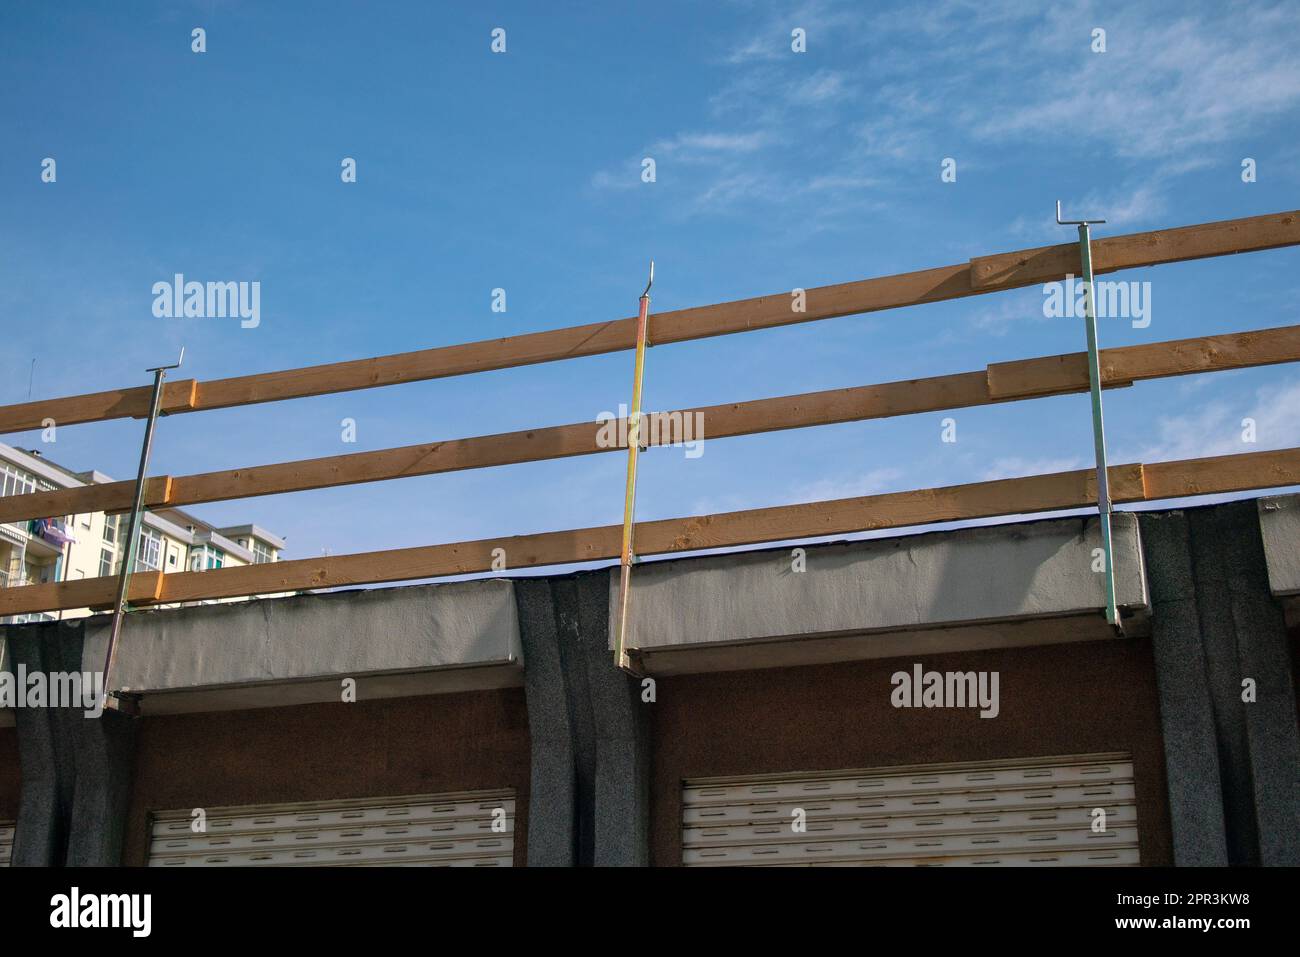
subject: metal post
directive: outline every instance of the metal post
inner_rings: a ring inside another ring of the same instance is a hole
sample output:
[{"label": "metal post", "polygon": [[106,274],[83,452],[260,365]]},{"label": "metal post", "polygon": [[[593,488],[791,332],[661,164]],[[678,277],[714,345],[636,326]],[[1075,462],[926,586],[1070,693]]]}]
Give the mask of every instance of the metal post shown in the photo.
[{"label": "metal post", "polygon": [[138,713],[135,698],[119,691],[110,691],[112,669],[127,606],[127,595],[136,555],[141,526],[146,476],[152,448],[154,428],[159,414],[164,383],[167,370],[179,368],[183,362],[184,352],[183,346],[176,364],[148,369],[155,375],[143,441],[133,503],[130,515],[124,555],[120,569],[113,615],[103,671],[105,695],[104,706],[134,714]]},{"label": "metal post", "polygon": [[635,356],[633,392],[628,419],[628,457],[621,556],[618,618],[616,628],[615,663],[620,669],[636,674],[641,673],[633,665],[626,644],[630,597],[631,569],[635,561],[634,538],[634,523],[637,469],[640,445],[641,401],[645,354],[647,345],[649,294],[654,278],[654,264],[651,260],[648,284],[640,297]]},{"label": "metal post", "polygon": [[1097,326],[1095,310],[1094,278],[1090,244],[1090,224],[1104,224],[1105,220],[1065,221],[1061,219],[1061,204],[1058,200],[1056,215],[1058,224],[1072,224],[1078,227],[1081,268],[1081,282],[1085,285],[1084,314],[1086,330],[1090,394],[1097,479],[1098,511],[1105,567],[1106,620],[1117,632],[1122,634],[1122,626],[1117,605],[1112,542],[1112,504],[1109,487],[1108,466],[1104,426]]}]

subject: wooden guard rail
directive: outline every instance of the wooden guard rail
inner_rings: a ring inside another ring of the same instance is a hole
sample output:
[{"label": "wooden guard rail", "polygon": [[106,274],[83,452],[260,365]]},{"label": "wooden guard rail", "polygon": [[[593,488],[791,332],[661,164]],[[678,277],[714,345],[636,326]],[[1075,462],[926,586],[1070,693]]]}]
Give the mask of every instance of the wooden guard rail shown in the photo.
[{"label": "wooden guard rail", "polygon": [[[656,554],[1095,505],[1095,474],[1083,471],[638,524],[638,553]],[[513,569],[617,557],[620,526],[609,526],[196,572],[136,574],[131,582],[131,604],[168,603],[340,585],[377,583],[489,571],[493,549],[504,548]],[[173,414],[355,390],[630,349],[635,344],[632,319],[396,355],[204,382],[185,380],[166,384],[162,409]],[[584,423],[185,476],[154,476],[146,482],[145,507],[176,506],[611,451],[597,444],[598,423]],[[968,264],[806,290],[806,312],[794,313],[789,293],[651,315],[650,342],[663,344],[974,295],[1062,279],[1079,268],[1077,243],[976,258]],[[710,439],[1087,391],[1086,355],[1082,352],[993,364],[980,371],[681,410],[682,415],[704,414]],[[1300,361],[1300,325],[1102,350],[1103,387],[1124,387],[1145,379]],[[1093,243],[1094,269],[1099,273],[1300,244],[1300,213],[1291,212],[1101,239]],[[1110,468],[1115,502],[1130,502],[1300,484],[1300,449]],[[0,433],[39,428],[48,417],[63,425],[145,415],[149,389],[144,387],[0,407]],[[0,498],[0,522],[131,507],[133,481]],[[0,590],[0,615],[106,605],[116,579],[100,578]]]}]

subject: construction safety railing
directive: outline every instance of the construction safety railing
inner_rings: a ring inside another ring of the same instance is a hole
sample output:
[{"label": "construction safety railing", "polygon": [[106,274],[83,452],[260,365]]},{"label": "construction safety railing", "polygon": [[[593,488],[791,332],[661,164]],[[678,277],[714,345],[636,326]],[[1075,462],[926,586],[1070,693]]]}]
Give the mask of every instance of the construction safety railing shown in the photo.
[{"label": "construction safety railing", "polygon": [[[1081,470],[828,501],[636,523],[636,553],[660,554],[1097,505],[1097,473]],[[131,607],[346,585],[381,583],[492,571],[496,550],[504,548],[510,569],[620,558],[624,554],[622,525],[294,560],[197,572],[136,572],[125,596]],[[172,415],[399,384],[633,349],[638,341],[636,317],[614,321],[368,359],[207,381],[179,380],[161,386],[160,410]],[[178,506],[619,450],[599,440],[604,423],[580,423],[192,475],[147,477],[140,488],[144,508]],[[1008,290],[1080,275],[1081,247],[1074,242],[971,259],[968,263],[805,290],[803,311],[792,310],[790,293],[649,315],[645,340],[653,346]],[[993,364],[970,372],[659,413],[667,416],[704,414],[711,439],[1090,391],[1088,352],[1076,352]],[[1112,390],[1150,379],[1300,361],[1300,324],[1107,349],[1098,353],[1099,388]],[[1167,462],[1114,465],[1107,469],[1111,502],[1125,503],[1300,485],[1300,448]],[[1094,274],[1300,244],[1300,212],[1291,212],[1092,240],[1091,255]],[[149,415],[153,389],[146,386],[0,407],[0,433],[39,429],[50,419],[61,425]],[[0,498],[0,522],[133,508],[138,483],[125,481]],[[116,578],[107,577],[0,589],[0,615],[114,605]],[[641,442],[654,444],[657,430],[641,428]]]}]

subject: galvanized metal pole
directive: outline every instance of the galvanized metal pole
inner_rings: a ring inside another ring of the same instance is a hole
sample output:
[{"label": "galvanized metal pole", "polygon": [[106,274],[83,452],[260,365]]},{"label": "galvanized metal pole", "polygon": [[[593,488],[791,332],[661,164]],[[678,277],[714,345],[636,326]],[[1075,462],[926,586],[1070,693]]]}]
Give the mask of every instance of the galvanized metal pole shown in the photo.
[{"label": "galvanized metal pole", "polygon": [[127,607],[127,594],[135,560],[142,521],[143,504],[148,465],[151,454],[155,424],[159,414],[163,389],[167,370],[180,367],[184,357],[183,346],[177,364],[149,369],[155,376],[143,441],[132,508],[130,514],[124,554],[119,575],[112,620],[103,669],[104,706],[132,713],[136,711],[133,700],[116,691],[110,691],[112,670]]},{"label": "galvanized metal pole", "polygon": [[1106,620],[1118,633],[1123,631],[1118,609],[1113,558],[1112,513],[1104,423],[1098,337],[1095,302],[1094,276],[1090,243],[1090,224],[1106,222],[1102,220],[1063,221],[1060,216],[1060,201],[1057,205],[1057,222],[1075,224],[1078,228],[1081,269],[1081,280],[1085,287],[1084,314],[1086,330],[1090,396],[1097,481],[1098,513],[1103,553],[1106,608]]},{"label": "galvanized metal pole", "polygon": [[633,673],[640,673],[633,666],[626,644],[629,615],[631,572],[635,560],[634,537],[634,521],[638,458],[640,446],[641,402],[645,356],[647,345],[649,294],[654,278],[654,264],[651,260],[648,283],[640,298],[634,368],[633,395],[628,417],[628,459],[625,494],[620,576],[619,601],[615,648],[615,663],[620,669]]}]

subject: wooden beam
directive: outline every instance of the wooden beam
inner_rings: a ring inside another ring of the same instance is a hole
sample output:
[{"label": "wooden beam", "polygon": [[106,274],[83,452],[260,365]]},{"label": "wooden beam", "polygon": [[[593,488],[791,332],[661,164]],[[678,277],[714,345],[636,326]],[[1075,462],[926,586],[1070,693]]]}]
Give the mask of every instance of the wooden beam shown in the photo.
[{"label": "wooden beam", "polygon": [[[0,588],[0,617],[36,612],[86,608],[106,608],[112,606],[116,598],[117,576],[105,576],[96,578],[78,579],[55,583],[45,583],[5,588]],[[160,571],[142,571],[133,573],[128,588],[128,603],[142,605],[156,603],[161,597],[164,574]]]},{"label": "wooden beam", "polygon": [[1297,462],[1300,457],[1300,450],[1284,449],[1172,462],[1156,463],[1145,467],[1144,479],[1147,499],[1156,500],[1238,492],[1300,484],[1300,476],[1297,472]]},{"label": "wooden beam", "polygon": [[[662,554],[845,534],[854,532],[1085,507],[1096,502],[1095,471],[1085,470],[642,523],[636,527],[639,554]],[[510,569],[612,559],[619,554],[621,526],[612,525],[537,534],[164,575],[157,603],[182,602],[336,586],[370,584],[493,571],[494,550],[503,549]],[[1117,503],[1300,485],[1300,448],[1147,465],[1121,465],[1110,468],[1112,496]],[[92,606],[111,602],[115,578],[102,578],[0,590],[0,615]],[[144,602],[132,589],[132,603]]]},{"label": "wooden beam", "polygon": [[[1059,279],[1078,270],[1077,248],[1065,244],[974,259],[967,263],[805,290],[804,311],[793,311],[790,291],[744,300],[654,314],[649,318],[651,344],[680,342],[959,298]],[[197,383],[192,402],[179,401],[167,410],[172,413],[223,408],[379,387],[627,350],[635,345],[635,318],[619,320],[398,354]],[[1099,239],[1093,245],[1096,273],[1300,244],[1300,224],[1296,211]],[[38,428],[47,415],[62,424],[144,415],[148,390],[137,389],[0,407],[0,434]]]},{"label": "wooden beam", "polygon": [[[1151,379],[1300,361],[1300,324],[1274,328],[1191,338],[1101,350],[1099,357],[1103,387],[1111,388]],[[991,364],[987,368],[990,399],[994,401],[1006,401],[1060,394],[1069,386],[1085,391],[1088,387],[1086,352]]]},{"label": "wooden beam", "polygon": [[[180,505],[288,492],[616,451],[619,445],[601,444],[602,423],[580,423],[251,468],[176,477],[169,505]],[[683,439],[683,423],[701,417],[706,440],[988,403],[984,372],[969,373],[647,414],[643,432],[649,445],[667,445]]]},{"label": "wooden beam", "polygon": [[[179,506],[584,455],[617,450],[617,445],[600,445],[601,423],[588,422],[266,465],[171,477],[165,486],[152,478],[146,492],[146,507]],[[644,433],[653,444],[665,445],[683,434],[672,425],[701,415],[710,439],[988,403],[984,372],[954,375],[648,414]],[[117,482],[0,498],[0,522],[130,508],[133,496],[133,482]]]},{"label": "wooden beam", "polygon": [[[1287,212],[1100,239],[1092,242],[1093,272],[1099,274],[1134,268],[1297,245],[1300,211]],[[1059,280],[1068,273],[1077,276],[1081,273],[1078,241],[1034,249],[971,259],[971,284],[976,289],[1009,288]]]},{"label": "wooden beam", "polygon": [[[650,414],[645,432],[651,444],[668,444],[683,433],[671,425],[701,415],[707,440],[805,427],[969,407],[999,402],[1086,391],[1089,386],[1084,352],[988,365],[986,372],[971,372]],[[617,449],[599,444],[600,425],[590,422],[190,475],[150,479],[146,492],[146,507],[180,506],[600,453]],[[1300,360],[1300,325],[1102,350],[1103,386],[1114,389],[1144,379]],[[130,508],[134,483],[115,483],[0,498],[0,522]]]},{"label": "wooden beam", "polygon": [[[125,418],[143,418],[148,415],[152,389],[151,385],[69,397],[35,401],[0,407],[0,434],[45,428],[49,419],[58,426]],[[195,410],[198,391],[196,379],[185,379],[165,383],[160,409],[163,414],[175,414]]]},{"label": "wooden beam", "polygon": [[[0,523],[100,512],[119,512],[129,510],[133,504],[135,481],[113,482],[0,497]],[[167,502],[172,482],[171,476],[157,476],[146,479],[145,492],[145,508],[160,507]]]}]

